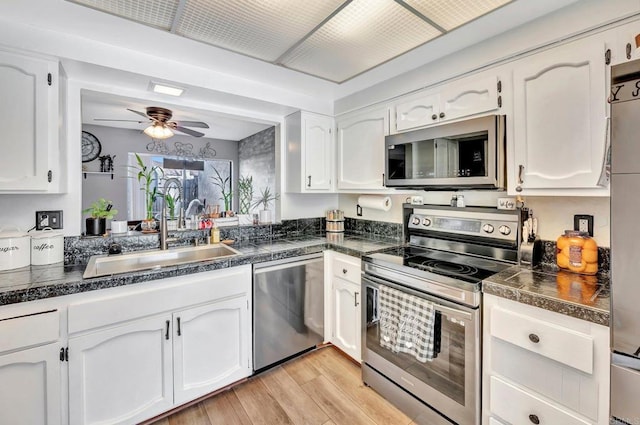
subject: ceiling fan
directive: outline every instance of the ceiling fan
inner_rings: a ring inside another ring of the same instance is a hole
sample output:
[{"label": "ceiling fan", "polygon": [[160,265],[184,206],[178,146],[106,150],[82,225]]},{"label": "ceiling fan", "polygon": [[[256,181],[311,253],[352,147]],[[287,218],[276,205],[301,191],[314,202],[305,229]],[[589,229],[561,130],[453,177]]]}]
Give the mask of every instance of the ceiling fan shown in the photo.
[{"label": "ceiling fan", "polygon": [[127,108],[127,110],[139,115],[147,119],[147,121],[133,120],[107,119],[95,119],[95,121],[119,121],[143,123],[147,123],[151,124],[143,132],[154,139],[165,139],[174,135],[173,131],[178,131],[194,137],[201,137],[205,134],[185,127],[210,128],[206,123],[197,121],[170,121],[173,114],[171,110],[165,108],[152,106],[146,108],[146,113]]}]

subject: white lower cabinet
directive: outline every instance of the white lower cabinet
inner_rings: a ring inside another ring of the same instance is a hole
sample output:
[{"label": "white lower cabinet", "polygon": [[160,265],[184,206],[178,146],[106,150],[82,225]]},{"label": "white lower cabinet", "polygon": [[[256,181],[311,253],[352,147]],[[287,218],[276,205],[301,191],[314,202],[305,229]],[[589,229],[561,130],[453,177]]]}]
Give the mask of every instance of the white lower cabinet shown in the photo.
[{"label": "white lower cabinet", "polygon": [[361,301],[362,303],[360,276],[361,267],[359,259],[351,256],[330,251],[325,251],[325,283],[328,299],[324,303],[329,306],[329,310],[325,312],[326,320],[326,327],[329,332],[328,340],[355,360],[361,362]]},{"label": "white lower cabinet", "polygon": [[34,425],[38,424],[55,425],[61,424],[61,363],[59,359],[60,344],[55,343],[0,356],[0,419],[0,423],[15,425]]},{"label": "white lower cabinet", "polygon": [[138,320],[128,324],[78,337],[69,339],[69,376],[70,424],[105,424],[136,423],[156,415],[173,407],[172,363],[171,314]]},{"label": "white lower cabinet", "polygon": [[176,404],[181,404],[239,380],[248,375],[251,333],[245,331],[249,329],[250,319],[246,297],[240,297],[174,313],[174,395]]},{"label": "white lower cabinet", "polygon": [[609,331],[607,327],[495,296],[484,294],[483,350],[483,424],[561,424],[566,425],[609,424]]},{"label": "white lower cabinet", "polygon": [[335,316],[333,342],[339,348],[357,361],[361,361],[360,308],[360,286],[340,278],[333,278],[333,290],[334,308]]},{"label": "white lower cabinet", "polygon": [[250,313],[251,265],[238,267],[161,280],[130,288],[124,287],[90,293],[69,305],[69,336],[68,353],[69,377],[69,421],[70,425],[93,424],[136,424],[251,375],[251,326]]}]

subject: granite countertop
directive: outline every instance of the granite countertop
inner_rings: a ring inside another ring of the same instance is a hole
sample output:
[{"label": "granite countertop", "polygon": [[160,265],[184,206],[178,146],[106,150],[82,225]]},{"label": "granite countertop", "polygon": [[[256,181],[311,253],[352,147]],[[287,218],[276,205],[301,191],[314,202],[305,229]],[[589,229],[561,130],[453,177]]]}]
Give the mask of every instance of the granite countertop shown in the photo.
[{"label": "granite countertop", "polygon": [[483,281],[483,292],[581,319],[609,327],[610,307],[610,295],[609,276],[601,274],[593,276],[580,275],[550,267],[537,267],[533,270],[517,266],[513,266]]},{"label": "granite countertop", "polygon": [[327,249],[358,257],[371,252],[400,245],[397,241],[384,238],[333,234],[325,236],[304,236],[300,237],[249,242],[231,245],[242,254],[236,256],[207,261],[164,267],[160,269],[140,271],[86,279],[82,277],[86,265],[74,265],[66,266],[61,263],[47,266],[32,266],[19,269],[0,272],[0,306],[126,285],[247,264],[257,263],[322,252]]}]

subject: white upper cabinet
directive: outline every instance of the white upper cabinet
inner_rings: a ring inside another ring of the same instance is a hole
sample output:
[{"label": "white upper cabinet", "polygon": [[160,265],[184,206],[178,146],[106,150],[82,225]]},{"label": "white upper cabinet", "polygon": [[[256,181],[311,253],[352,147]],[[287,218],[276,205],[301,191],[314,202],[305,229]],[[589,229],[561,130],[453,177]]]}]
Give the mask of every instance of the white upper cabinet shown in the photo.
[{"label": "white upper cabinet", "polygon": [[[512,142],[514,157],[513,167],[509,175],[509,193],[535,194],[542,195],[554,194],[555,189],[564,190],[565,194],[580,195],[583,189],[598,189],[597,183],[601,172],[605,148],[607,105],[605,53],[604,42],[598,35],[535,54],[515,62],[513,70],[514,97],[513,136]],[[598,190],[592,190],[581,194],[597,194]],[[602,195],[609,194],[607,189],[599,189]]]},{"label": "white upper cabinet", "polygon": [[333,150],[333,121],[331,117],[301,111],[285,117],[287,168],[287,191],[296,193],[313,192],[327,192],[332,190]]},{"label": "white upper cabinet", "polygon": [[391,132],[395,133],[474,115],[497,110],[501,107],[501,101],[499,93],[502,84],[496,75],[487,76],[483,74],[463,78],[436,88],[424,91],[398,99],[392,106],[391,115],[392,121]]},{"label": "white upper cabinet", "polygon": [[3,118],[3,130],[0,143],[3,153],[0,157],[0,192],[9,193],[55,192],[59,186],[54,180],[60,178],[60,169],[55,167],[58,157],[58,101],[59,95],[58,66],[57,62],[0,51],[0,114]]},{"label": "white upper cabinet", "polygon": [[378,107],[364,112],[344,114],[337,119],[337,186],[338,190],[384,189],[384,139],[388,132],[388,107]]}]

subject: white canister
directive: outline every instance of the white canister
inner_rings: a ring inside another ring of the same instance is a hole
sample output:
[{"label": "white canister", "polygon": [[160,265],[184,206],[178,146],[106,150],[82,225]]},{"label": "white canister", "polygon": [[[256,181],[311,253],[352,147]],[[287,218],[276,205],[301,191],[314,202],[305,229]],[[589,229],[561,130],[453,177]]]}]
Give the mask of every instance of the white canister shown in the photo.
[{"label": "white canister", "polygon": [[28,266],[30,263],[30,235],[19,230],[7,231],[0,229],[0,270],[9,270]]},{"label": "white canister", "polygon": [[114,234],[122,234],[127,233],[128,229],[128,225],[127,221],[123,220],[112,220],[111,223],[111,233]]},{"label": "white canister", "polygon": [[64,238],[62,233],[53,231],[46,227],[44,230],[31,233],[31,265],[44,265],[58,263],[64,261]]}]

